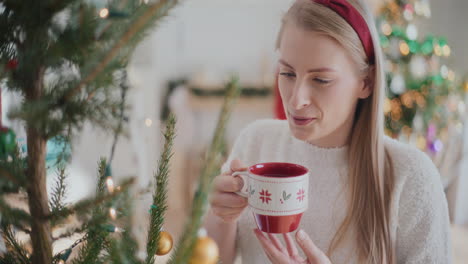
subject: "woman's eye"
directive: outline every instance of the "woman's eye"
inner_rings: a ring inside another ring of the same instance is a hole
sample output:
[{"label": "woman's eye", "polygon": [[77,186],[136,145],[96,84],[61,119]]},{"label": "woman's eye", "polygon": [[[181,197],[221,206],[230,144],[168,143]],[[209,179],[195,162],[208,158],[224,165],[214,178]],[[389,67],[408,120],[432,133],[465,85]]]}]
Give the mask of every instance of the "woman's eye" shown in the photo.
[{"label": "woman's eye", "polygon": [[295,77],[295,74],[293,73],[285,72],[281,72],[280,75],[285,76],[289,78]]},{"label": "woman's eye", "polygon": [[314,82],[315,81],[321,84],[327,84],[331,82],[331,80],[322,79],[318,78],[314,78]]}]

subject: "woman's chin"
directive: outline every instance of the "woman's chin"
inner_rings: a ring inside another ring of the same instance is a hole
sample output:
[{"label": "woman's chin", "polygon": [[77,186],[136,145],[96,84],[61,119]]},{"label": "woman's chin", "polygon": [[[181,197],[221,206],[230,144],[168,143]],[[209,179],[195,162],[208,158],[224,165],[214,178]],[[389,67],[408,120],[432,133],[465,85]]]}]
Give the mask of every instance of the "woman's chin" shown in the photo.
[{"label": "woman's chin", "polygon": [[297,139],[303,141],[307,141],[307,142],[314,139],[314,133],[309,131],[304,130],[295,128],[290,128],[291,130],[292,135]]}]

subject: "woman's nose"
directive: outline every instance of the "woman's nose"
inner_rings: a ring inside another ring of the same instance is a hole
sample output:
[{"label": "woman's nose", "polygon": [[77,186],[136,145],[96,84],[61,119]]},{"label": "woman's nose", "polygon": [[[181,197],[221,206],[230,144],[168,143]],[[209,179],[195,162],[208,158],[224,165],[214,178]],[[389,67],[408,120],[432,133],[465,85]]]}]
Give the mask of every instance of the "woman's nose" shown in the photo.
[{"label": "woman's nose", "polygon": [[295,110],[300,110],[310,105],[311,101],[310,99],[310,95],[308,91],[309,89],[302,82],[295,87],[292,95],[290,101],[291,99],[290,104],[294,109]]}]

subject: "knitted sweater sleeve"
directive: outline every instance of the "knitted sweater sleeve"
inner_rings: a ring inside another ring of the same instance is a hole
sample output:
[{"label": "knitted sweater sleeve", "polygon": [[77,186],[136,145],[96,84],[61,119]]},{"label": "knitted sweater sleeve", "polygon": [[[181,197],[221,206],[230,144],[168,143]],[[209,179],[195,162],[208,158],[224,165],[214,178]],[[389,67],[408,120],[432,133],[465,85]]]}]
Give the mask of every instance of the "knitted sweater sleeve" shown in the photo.
[{"label": "knitted sweater sleeve", "polygon": [[408,167],[399,202],[397,235],[396,240],[397,260],[397,264],[448,264],[452,263],[449,220],[447,203],[437,168],[426,154],[419,151],[412,151],[408,158],[411,165]]}]

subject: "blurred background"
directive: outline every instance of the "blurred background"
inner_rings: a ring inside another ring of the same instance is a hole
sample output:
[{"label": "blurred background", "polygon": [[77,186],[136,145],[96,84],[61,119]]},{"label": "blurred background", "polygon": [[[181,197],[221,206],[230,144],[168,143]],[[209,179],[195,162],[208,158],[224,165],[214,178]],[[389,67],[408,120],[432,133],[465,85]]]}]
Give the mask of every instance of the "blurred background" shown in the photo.
[{"label": "blurred background", "polygon": [[[169,111],[174,112],[178,118],[175,154],[171,164],[169,205],[166,228],[177,238],[184,223],[184,214],[188,213],[196,181],[199,174],[206,149],[211,139],[223,99],[223,86],[232,74],[237,74],[244,90],[231,118],[225,139],[227,150],[231,147],[240,130],[249,123],[259,118],[275,118],[275,80],[276,54],[274,46],[282,15],[293,0],[184,0],[138,48],[128,69],[131,88],[129,95],[130,113],[129,138],[119,140],[112,166],[115,178],[136,175],[141,189],[150,185],[161,149],[162,139],[161,129]],[[387,0],[368,0],[374,11],[382,45],[387,56],[388,96],[385,107],[387,135],[416,146],[429,154],[440,170],[449,206],[454,248],[458,263],[465,263],[468,259],[468,184],[468,131],[466,124],[468,57],[468,33],[466,27],[468,23],[468,1],[464,0]],[[93,194],[98,159],[109,154],[112,137],[88,125],[82,135],[75,140],[72,147],[73,158],[69,167],[69,201],[75,201]],[[151,194],[142,195],[135,207],[136,233],[144,239],[147,224],[145,217],[151,204]],[[15,103],[15,99],[5,93],[5,108]]]}]

